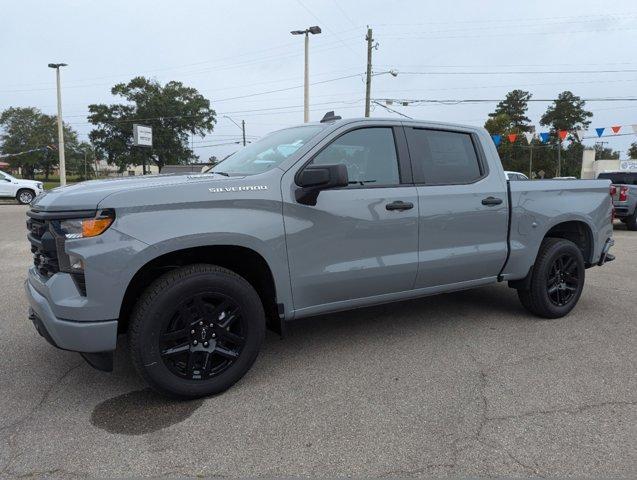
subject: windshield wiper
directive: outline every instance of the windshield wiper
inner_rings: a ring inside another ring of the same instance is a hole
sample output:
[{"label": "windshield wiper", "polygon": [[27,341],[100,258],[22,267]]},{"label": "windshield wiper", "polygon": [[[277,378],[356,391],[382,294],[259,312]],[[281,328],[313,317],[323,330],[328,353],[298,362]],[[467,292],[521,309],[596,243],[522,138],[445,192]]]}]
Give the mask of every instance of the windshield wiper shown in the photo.
[{"label": "windshield wiper", "polygon": [[217,174],[228,177],[230,176],[227,172],[215,171],[213,171],[209,173],[212,173]]}]

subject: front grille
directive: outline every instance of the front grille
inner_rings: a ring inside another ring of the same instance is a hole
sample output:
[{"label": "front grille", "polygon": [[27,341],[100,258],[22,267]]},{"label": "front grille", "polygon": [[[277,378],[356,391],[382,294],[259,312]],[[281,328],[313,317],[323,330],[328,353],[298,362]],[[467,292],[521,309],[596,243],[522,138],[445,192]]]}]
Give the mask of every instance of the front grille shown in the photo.
[{"label": "front grille", "polygon": [[[42,277],[49,278],[60,271],[70,273],[80,295],[86,296],[86,286],[84,272],[71,269],[68,255],[65,252],[65,236],[58,231],[60,226],[55,223],[64,218],[77,218],[86,214],[86,212],[59,214],[53,214],[30,210],[27,214],[27,226],[28,232],[27,237],[31,245],[31,251],[33,255],[33,262],[36,269]],[[87,216],[91,215],[90,211]]]},{"label": "front grille", "polygon": [[31,251],[33,254],[34,265],[40,274],[46,277],[50,277],[60,271],[57,249],[57,242],[51,228],[51,224],[49,220],[37,219],[32,217],[27,220],[27,228],[29,232],[27,237],[31,245]]}]

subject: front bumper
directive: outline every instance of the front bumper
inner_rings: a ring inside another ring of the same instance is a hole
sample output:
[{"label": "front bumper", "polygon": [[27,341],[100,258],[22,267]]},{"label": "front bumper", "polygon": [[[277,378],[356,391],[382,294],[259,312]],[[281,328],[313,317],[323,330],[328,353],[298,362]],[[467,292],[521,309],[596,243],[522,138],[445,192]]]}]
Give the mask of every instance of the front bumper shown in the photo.
[{"label": "front bumper", "polygon": [[25,290],[30,307],[29,316],[39,333],[54,346],[66,350],[88,353],[95,353],[115,350],[117,337],[117,320],[95,321],[77,321],[62,319],[55,316],[46,297],[40,294],[27,280],[25,284]]}]

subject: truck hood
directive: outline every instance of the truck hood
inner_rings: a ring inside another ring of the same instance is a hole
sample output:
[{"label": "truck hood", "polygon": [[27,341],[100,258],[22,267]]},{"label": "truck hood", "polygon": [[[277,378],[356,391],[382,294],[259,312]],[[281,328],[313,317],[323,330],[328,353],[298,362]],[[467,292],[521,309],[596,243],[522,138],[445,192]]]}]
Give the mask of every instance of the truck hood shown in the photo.
[{"label": "truck hood", "polygon": [[100,180],[93,180],[55,188],[36,197],[32,204],[32,208],[39,210],[48,211],[94,210],[100,202],[113,193],[150,188],[160,188],[173,185],[186,184],[199,181],[222,180],[228,180],[228,177],[213,173],[205,174],[194,173],[189,175],[155,175],[122,177]]}]

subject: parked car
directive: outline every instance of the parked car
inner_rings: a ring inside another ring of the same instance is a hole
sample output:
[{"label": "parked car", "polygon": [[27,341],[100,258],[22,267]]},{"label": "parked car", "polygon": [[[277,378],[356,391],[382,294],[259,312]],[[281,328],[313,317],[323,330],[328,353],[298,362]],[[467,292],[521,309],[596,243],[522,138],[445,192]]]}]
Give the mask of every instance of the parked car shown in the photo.
[{"label": "parked car", "polygon": [[538,317],[559,318],[572,311],[582,293],[586,269],[612,260],[612,208],[608,180],[507,182],[496,148],[486,129],[469,126],[388,119],[342,119],[329,114],[323,121],[277,131],[235,153],[206,174],[92,181],[57,189],[37,198],[28,214],[28,237],[35,257],[25,286],[30,306],[30,317],[40,334],[55,346],[81,353],[92,366],[110,371],[118,333],[127,333],[132,362],[145,381],[161,393],[188,399],[222,392],[239,380],[255,362],[267,325],[282,333],[289,322],[305,317],[504,282],[516,289],[523,306]]},{"label": "parked car", "polygon": [[39,194],[43,192],[43,186],[42,182],[30,180],[18,179],[3,171],[0,171],[0,197],[11,198],[15,198],[20,204],[29,204]]},{"label": "parked car", "polygon": [[505,171],[504,173],[507,180],[515,181],[520,180],[529,180],[529,178],[525,175],[523,173],[511,171]]},{"label": "parked car", "polygon": [[599,174],[598,179],[607,179],[612,182],[611,189],[611,194],[613,203],[615,210],[615,216],[625,224],[629,230],[637,231],[637,172],[607,172]]}]

